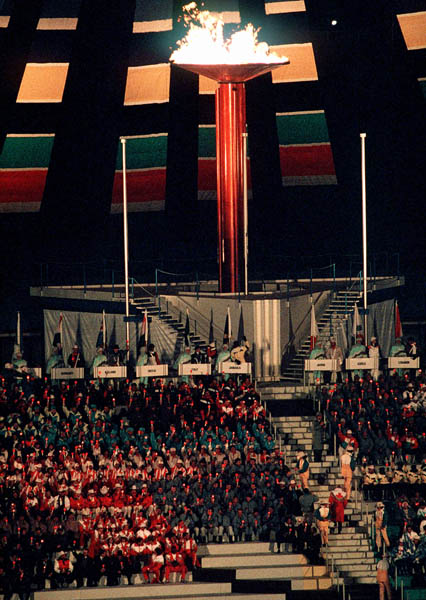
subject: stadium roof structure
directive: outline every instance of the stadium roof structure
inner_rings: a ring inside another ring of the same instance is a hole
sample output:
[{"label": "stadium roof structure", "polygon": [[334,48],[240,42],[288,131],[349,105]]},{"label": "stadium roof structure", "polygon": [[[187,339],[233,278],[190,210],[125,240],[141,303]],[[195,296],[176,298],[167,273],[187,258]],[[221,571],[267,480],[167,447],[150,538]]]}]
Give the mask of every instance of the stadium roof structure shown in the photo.
[{"label": "stadium roof structure", "polygon": [[[189,239],[201,211],[213,215],[216,184],[214,98],[215,82],[173,67],[168,58],[184,32],[180,18],[182,3],[174,0],[121,0],[115,3],[98,0],[0,0],[0,212],[12,215],[35,214],[39,234],[65,253],[71,240],[77,241],[72,251],[81,258],[82,248],[94,238],[94,223],[101,229],[114,214],[122,212],[122,169],[119,137],[127,136],[128,200],[130,213],[161,213],[175,225],[176,235]],[[250,224],[260,244],[280,231],[288,231],[293,215],[319,212],[317,204],[300,205],[296,189],[305,197],[332,197],[333,201],[319,209],[320,217],[338,215],[331,219],[331,230],[350,219],[356,198],[360,196],[359,132],[367,132],[367,157],[374,166],[370,171],[371,214],[379,235],[382,227],[392,241],[395,214],[412,232],[418,203],[424,191],[424,138],[426,82],[426,14],[419,0],[378,0],[372,2],[325,0],[204,0],[203,9],[223,12],[227,32],[250,21],[260,28],[259,38],[290,59],[290,65],[246,84],[250,166]],[[324,234],[314,222],[310,231]]]}]

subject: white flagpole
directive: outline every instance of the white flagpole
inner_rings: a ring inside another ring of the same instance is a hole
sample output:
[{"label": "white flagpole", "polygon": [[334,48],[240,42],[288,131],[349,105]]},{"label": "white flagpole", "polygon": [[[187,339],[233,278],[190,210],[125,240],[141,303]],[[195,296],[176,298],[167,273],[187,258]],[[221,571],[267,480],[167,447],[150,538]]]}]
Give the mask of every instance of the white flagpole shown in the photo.
[{"label": "white flagpole", "polygon": [[103,339],[103,350],[106,351],[106,320],[105,309],[103,309],[102,319]]},{"label": "white flagpole", "polygon": [[147,309],[146,308],[144,313],[145,325],[145,339],[146,347],[148,347],[149,341],[149,333],[148,326],[149,328],[148,321]]},{"label": "white flagpole", "polygon": [[[124,241],[124,258],[125,280],[125,305],[126,317],[129,318],[129,291],[128,268],[128,234],[127,211],[127,192],[126,169],[126,138],[122,137],[120,139],[122,146],[122,156],[123,178],[123,219]],[[129,353],[130,347],[130,324],[128,320],[126,320],[126,352]]]},{"label": "white flagpole", "polygon": [[248,205],[247,172],[247,139],[248,135],[246,131],[242,134],[243,138],[243,187],[244,219],[244,289],[244,293],[247,297],[248,293]]},{"label": "white flagpole", "polygon": [[17,325],[16,342],[20,349],[21,347],[21,318],[20,311],[18,311],[17,314]]},{"label": "white flagpole", "polygon": [[364,343],[368,343],[367,318],[367,225],[366,202],[366,175],[365,152],[365,145],[366,133],[360,133],[361,143],[361,166],[362,188],[362,227],[363,249],[363,290],[364,312]]}]

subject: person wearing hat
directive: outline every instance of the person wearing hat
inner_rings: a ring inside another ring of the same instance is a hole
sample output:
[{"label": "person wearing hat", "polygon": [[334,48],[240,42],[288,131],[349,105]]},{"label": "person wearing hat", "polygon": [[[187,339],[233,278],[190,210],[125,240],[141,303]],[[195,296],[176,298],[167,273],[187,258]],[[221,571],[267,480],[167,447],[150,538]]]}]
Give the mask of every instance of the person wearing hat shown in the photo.
[{"label": "person wearing hat", "polygon": [[380,347],[375,336],[371,336],[370,344],[368,347],[368,354],[369,358],[377,359],[377,368],[371,370],[371,375],[375,381],[379,381],[378,380],[380,373],[378,366],[380,357]]},{"label": "person wearing hat", "polygon": [[329,527],[330,513],[329,504],[327,500],[323,500],[318,508],[314,512],[314,517],[321,536],[321,542],[323,546],[329,545],[328,544]]},{"label": "person wearing hat", "polygon": [[385,507],[384,503],[380,501],[376,503],[375,519],[376,541],[377,548],[380,550],[382,546],[382,539],[387,549],[390,545],[389,539],[387,534],[387,530],[388,516]]},{"label": "person wearing hat", "polygon": [[[353,359],[357,358],[367,358],[367,349],[364,343],[364,338],[362,334],[357,334],[355,343],[350,350],[348,357]],[[364,369],[356,369],[352,371],[353,378],[357,375],[360,379],[364,377]]]},{"label": "person wearing hat", "polygon": [[363,488],[365,500],[373,499],[377,499],[377,494],[378,476],[374,465],[370,463],[367,468],[363,478]]},{"label": "person wearing hat", "polygon": [[338,486],[331,493],[329,499],[330,510],[332,515],[332,520],[337,524],[338,528],[338,533],[342,533],[342,527],[344,520],[344,510],[346,506],[348,501],[346,497],[346,492]]},{"label": "person wearing hat", "polygon": [[301,484],[301,489],[309,489],[309,483],[308,483],[310,471],[309,470],[309,463],[307,459],[306,453],[303,451],[298,452],[296,457],[297,459],[297,469],[299,476]]},{"label": "person wearing hat", "polygon": [[82,353],[78,345],[79,344],[74,344],[71,354],[68,357],[67,363],[69,367],[74,368],[84,368],[85,366],[85,361]]},{"label": "person wearing hat", "polygon": [[191,356],[191,363],[194,364],[203,364],[207,362],[207,357],[205,353],[204,353],[199,345],[198,344],[195,348],[194,352]]},{"label": "person wearing hat", "polygon": [[126,366],[126,353],[120,349],[118,344],[114,344],[111,350],[108,354],[107,362],[109,366]]},{"label": "person wearing hat", "polygon": [[330,340],[330,345],[326,352],[326,358],[329,359],[335,360],[336,370],[331,372],[331,381],[341,383],[342,381],[342,367],[344,359],[342,349],[336,344],[336,340],[334,336],[331,336],[329,342]]},{"label": "person wearing hat", "polygon": [[[221,363],[225,362],[229,362],[231,359],[231,353],[230,353],[228,344],[224,343],[222,348],[220,352],[218,354],[216,359],[215,370],[218,373],[222,372],[221,371]],[[230,376],[230,375],[231,374],[227,373],[223,375],[223,380],[227,382]]]},{"label": "person wearing hat", "polygon": [[91,374],[94,378],[96,375],[96,368],[107,363],[107,358],[104,353],[104,350],[102,346],[101,346],[97,348],[96,355],[94,358],[92,362],[91,369]]},{"label": "person wearing hat", "polygon": [[353,454],[354,450],[353,446],[348,445],[343,453],[340,457],[340,462],[341,474],[344,480],[344,489],[346,493],[347,500],[351,499],[350,498],[352,489],[352,485],[353,473],[356,467],[356,462]]},{"label": "person wearing hat", "polygon": [[15,345],[15,346],[11,361],[14,369],[17,371],[21,371],[22,373],[23,368],[28,366],[27,362],[23,357],[23,353],[19,346]]}]

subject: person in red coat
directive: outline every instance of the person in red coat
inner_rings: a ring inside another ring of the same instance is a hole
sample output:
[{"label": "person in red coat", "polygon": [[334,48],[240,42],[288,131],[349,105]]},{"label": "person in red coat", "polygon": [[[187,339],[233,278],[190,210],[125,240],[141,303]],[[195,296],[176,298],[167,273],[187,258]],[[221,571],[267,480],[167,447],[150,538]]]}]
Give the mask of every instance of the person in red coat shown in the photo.
[{"label": "person in red coat", "polygon": [[344,521],[344,510],[346,506],[348,501],[346,497],[346,494],[341,488],[337,487],[331,493],[329,498],[330,510],[332,516],[332,520],[337,523],[338,527],[338,533],[341,533],[342,529],[342,525]]}]

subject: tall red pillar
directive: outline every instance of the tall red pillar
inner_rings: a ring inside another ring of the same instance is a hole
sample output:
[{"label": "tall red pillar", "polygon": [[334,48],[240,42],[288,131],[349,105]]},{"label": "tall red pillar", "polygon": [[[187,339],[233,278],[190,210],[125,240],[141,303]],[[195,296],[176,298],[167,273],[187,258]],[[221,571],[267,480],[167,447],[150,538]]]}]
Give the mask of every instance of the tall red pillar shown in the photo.
[{"label": "tall red pillar", "polygon": [[244,82],[270,71],[289,62],[284,56],[280,62],[231,64],[202,64],[174,63],[182,68],[210,78],[218,82],[219,87],[216,93],[216,125],[217,183],[218,245],[219,277],[219,292],[233,292],[244,291],[243,278],[245,269],[244,242],[244,201],[243,178],[244,160],[243,145],[245,141],[243,137],[246,125],[246,110]]},{"label": "tall red pillar", "polygon": [[243,135],[246,125],[245,88],[243,83],[220,83],[219,87],[216,92],[216,137],[218,237],[219,292],[239,292],[241,283],[240,278],[244,272],[243,231],[243,215],[244,211],[243,200],[243,146],[244,140]]}]

